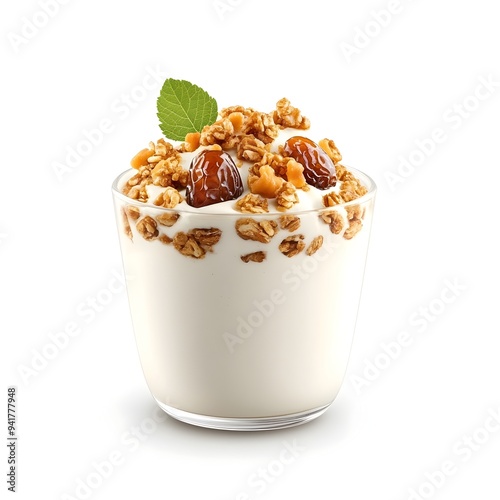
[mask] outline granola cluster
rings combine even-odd
[[[305,236],[300,233],[296,233],[300,228],[301,224],[300,216],[283,215],[277,220],[270,219],[258,220],[251,218],[241,218],[236,221],[235,226],[238,236],[244,240],[249,240],[265,244],[269,244],[273,238],[277,235],[280,229],[291,233],[295,233],[282,239],[278,246],[279,251],[285,256],[290,258],[296,256],[305,249],[308,256],[312,255],[323,245],[323,236],[320,235],[314,238],[306,248]],[[263,262],[266,257],[266,251],[258,251],[240,256],[243,262]]]
[[[131,199],[170,210],[153,215],[142,215],[137,205],[129,205],[122,210],[123,229],[130,239],[134,239],[134,229],[146,241],[157,240],[166,245],[170,245],[183,255],[198,259],[205,257],[222,238],[222,230],[215,228],[199,228],[167,234],[167,230],[175,225],[180,216],[174,209],[189,198],[190,172],[183,167],[183,154],[196,152],[199,148],[231,152],[239,168],[246,162],[250,163],[247,179],[247,190],[234,201],[233,209],[248,216],[237,219],[234,230],[240,238],[268,245],[280,230],[290,234],[282,239],[277,248],[285,256],[292,257],[303,252],[312,256],[323,244],[323,236],[319,235],[307,244],[304,234],[298,233],[301,225],[300,217],[286,213],[299,203],[299,191],[310,191],[310,172],[304,171],[309,167],[287,146],[272,146],[282,128],[308,130],[311,122],[285,98],[277,102],[275,111],[266,113],[240,106],[235,106],[222,109],[216,122],[204,127],[202,131],[187,134],[184,141],[176,146],[163,139],[151,143],[132,158],[131,165],[137,172],[123,185],[122,192]],[[362,229],[364,212],[360,206],[348,203],[365,195],[367,190],[361,183],[341,162],[342,156],[333,140],[325,138],[319,142],[307,161],[316,161],[322,154],[333,168],[330,172],[317,172],[330,182],[322,197],[323,210],[319,216],[333,234],[342,236],[347,240],[351,239]],[[263,262],[268,254],[264,249],[239,256],[243,262]],[[251,215],[269,214],[271,199],[274,209],[285,213],[277,219],[252,218]]]
[[[158,240],[162,243],[168,245],[173,244],[173,247],[183,255],[197,259],[201,259],[209,252],[213,251],[213,247],[220,241],[223,232],[217,228],[195,228],[187,232],[179,231],[172,237],[165,233],[163,228],[167,227],[170,228],[176,223],[180,216],[178,213],[161,213],[153,218],[149,215],[141,216],[140,210],[136,207],[130,205],[122,210],[122,215],[125,233],[132,241],[134,236],[131,225],[134,225],[139,235],[147,241]]]
[[[132,199],[144,202],[150,201],[147,189],[148,184],[167,188],[164,192],[160,194],[154,202],[157,206],[164,206],[168,208],[168,204],[177,204],[183,199],[178,190],[186,188],[189,172],[182,167],[182,159],[180,151],[176,150],[173,145],[163,139],[159,139],[156,143],[150,142],[148,147],[138,152],[131,161],[131,166],[137,170],[137,173],[128,180],[122,190],[123,193]],[[177,203],[172,200],[178,200]]]

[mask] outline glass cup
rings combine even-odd
[[[127,171],[113,182],[113,195],[132,321],[143,372],[152,395],[160,407],[173,418],[199,426],[229,430],[269,430],[297,425],[318,417],[331,405],[341,386],[346,370],[354,332],[366,260],[376,187],[373,181],[363,173],[350,169],[369,190],[362,198],[330,208],[273,214],[231,213],[211,214],[201,208],[168,209],[130,199],[120,192]]]

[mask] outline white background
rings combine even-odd
[[[111,498],[301,499],[314,497],[383,500],[417,498],[453,499],[499,499],[500,432],[489,416],[500,411],[499,311],[498,218],[500,103],[500,33],[495,2],[489,0],[337,1],[222,0],[217,10],[212,0],[119,2],[69,0],[52,8],[51,19],[41,13],[41,0],[1,3],[1,99],[0,285],[3,401],[8,385],[18,386],[18,499]],[[241,104],[269,110],[285,95],[338,143],[346,162],[371,174],[380,186],[359,319],[347,377],[335,404],[320,419],[304,426],[267,433],[228,433],[194,428],[165,417],[160,423],[140,369],[124,291],[102,292],[122,269],[109,185],[135,152],[161,136],[154,110],[161,83],[140,89],[148,70],[197,83],[218,99],[220,107]],[[58,178],[53,168],[105,118],[109,129],[79,164]],[[33,361],[51,342],[50,336],[76,324],[79,333],[49,361]],[[406,332],[410,342],[388,360],[383,348]],[[403,157],[415,163],[391,190],[388,173],[396,174]],[[278,464],[285,442],[300,449],[292,464]],[[91,317],[85,301],[99,296],[113,299]],[[253,475],[270,468],[272,482],[252,483]],[[112,457],[116,465],[97,474],[94,466]],[[0,455],[2,478],[7,470],[7,447]],[[36,370],[24,378],[19,371],[35,362]],[[445,292],[449,303],[441,302],[441,292],[452,283],[456,290]],[[427,145],[427,155],[419,154],[416,140]],[[447,461],[449,475],[434,474]],[[429,143],[436,128],[440,144]],[[430,474],[440,487],[425,484]],[[76,486],[90,480],[92,490]]]

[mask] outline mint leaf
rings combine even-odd
[[[194,132],[200,132],[205,125],[209,125],[215,122],[217,118],[217,102],[205,91],[199,87],[184,80],[167,79],[164,83],[157,101],[157,115],[160,121],[160,127],[166,138],[173,140],[183,141],[187,133]]]

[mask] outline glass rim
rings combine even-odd
[[[316,214],[339,208],[347,207],[364,203],[374,198],[377,190],[377,186],[374,180],[368,174],[347,165],[344,165],[348,170],[361,180],[368,191],[365,195],[350,201],[337,204],[330,207],[310,208],[303,210],[292,211],[288,210],[282,211],[275,211],[263,213],[251,213],[241,212],[227,213],[210,211],[204,211],[204,208],[212,207],[212,204],[205,207],[186,209],[182,207],[167,208],[155,205],[149,202],[143,202],[130,198],[119,190],[118,185],[123,176],[128,172],[133,171],[133,167],[120,173],[114,180],[111,186],[113,197],[134,206],[154,209],[159,212],[169,213],[184,214],[192,216],[213,217],[224,217],[222,218],[235,217],[240,218],[245,216],[255,218],[266,218],[281,215],[285,215],[298,216],[308,214]]]

